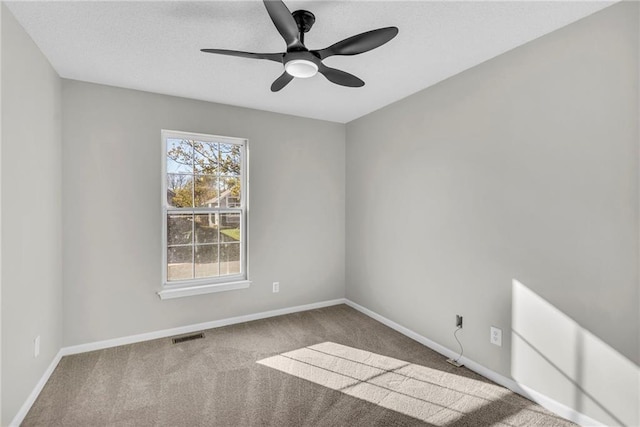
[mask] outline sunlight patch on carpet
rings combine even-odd
[[[511,395],[510,391],[494,384],[414,364],[404,361],[331,342],[325,342],[260,360],[257,363],[389,409],[435,425],[443,426],[460,420],[470,414],[481,412],[496,402]],[[505,414],[504,418],[497,421],[496,425],[506,422],[511,414]],[[516,412],[522,412],[526,407],[519,407]]]

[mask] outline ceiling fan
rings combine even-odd
[[[366,52],[376,48],[386,43],[395,37],[398,33],[398,27],[386,27],[362,33],[343,40],[323,49],[317,50],[308,50],[304,44],[304,34],[311,29],[315,21],[315,17],[311,12],[304,10],[298,10],[291,13],[282,0],[263,0],[264,4],[271,19],[286,43],[287,47],[286,52],[280,53],[257,53],[220,49],[201,49],[202,52],[249,58],[269,60],[282,63],[285,69],[282,75],[275,80],[271,86],[271,91],[276,92],[285,87],[294,77],[305,78],[311,77],[320,72],[330,81],[336,84],[349,87],[359,87],[364,86],[365,82],[353,75],[340,70],[328,67],[322,63],[325,58],[336,55],[354,55]]]

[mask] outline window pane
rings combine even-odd
[[[196,175],[194,189],[195,197],[195,202],[197,207],[217,207],[219,202],[218,193],[218,178],[211,175]]]
[[[190,141],[179,139],[167,138],[167,173],[185,173],[189,174],[193,173],[193,149]]]
[[[197,245],[195,248],[195,278],[210,277],[215,277],[219,275],[218,266],[218,245]]]
[[[196,174],[209,174],[213,175],[218,174],[218,161],[219,157],[218,152],[218,143],[209,142],[193,141],[194,153],[194,166]]]
[[[178,207],[193,207],[193,175],[181,174],[167,174],[167,201],[169,206]]]
[[[240,274],[240,243],[224,243],[220,245],[220,275]]]
[[[233,144],[219,144],[220,160],[220,175],[226,175],[239,176],[241,172],[241,165],[240,146]]]
[[[233,177],[225,176],[220,178],[220,207],[225,208],[231,208],[240,207],[241,189],[241,182],[239,177]]]
[[[220,213],[215,212],[204,214],[195,214],[195,243],[203,244],[208,243],[218,243],[218,224],[220,220]]]
[[[193,236],[193,214],[169,214],[167,220],[167,239],[168,245],[191,244]]]
[[[240,213],[220,213],[220,238],[222,242],[238,242],[241,240],[240,231]]]
[[[193,246],[181,246],[177,247],[168,247],[167,257],[168,267],[167,276],[169,281],[192,279],[193,277],[193,267],[192,256]]]
[[[168,282],[187,282],[197,279],[212,278],[212,282],[222,282],[245,271],[243,254],[246,252],[244,230],[245,213],[241,203],[245,190],[244,161],[245,145],[241,139],[163,131],[165,136],[166,192],[166,226],[165,246],[167,262],[165,267]],[[197,283],[210,283],[204,280]]]

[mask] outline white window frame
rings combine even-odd
[[[248,170],[248,160],[249,152],[248,139],[179,131],[161,130],[162,148],[162,191],[161,195],[162,213],[162,289],[157,293],[161,299],[169,299],[230,290],[248,288],[251,283],[249,279],[248,246],[248,189],[249,185]],[[183,139],[239,145],[241,149],[241,170],[240,174],[241,186],[241,208],[177,208],[169,206],[167,198],[167,139]],[[240,274],[168,282],[168,266],[167,253],[168,249],[167,228],[167,220],[169,212],[208,213],[214,210],[218,212],[240,212],[241,219],[240,224],[241,235],[240,250]]]

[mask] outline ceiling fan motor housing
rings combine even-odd
[[[283,65],[293,60],[305,60],[313,63],[319,67],[322,61],[317,56],[312,53],[308,51],[291,51],[293,52],[288,52],[283,55]]]

